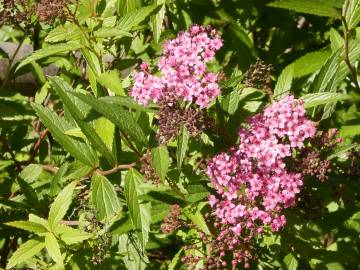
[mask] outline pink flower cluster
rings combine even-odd
[[[216,221],[215,226],[220,228],[220,239],[224,237],[230,233],[236,239],[237,245],[244,246],[257,234],[261,234],[266,226],[270,226],[272,231],[279,231],[286,223],[286,217],[281,213],[283,209],[294,205],[296,197],[302,185],[302,177],[300,173],[292,173],[287,170],[284,159],[291,157],[293,149],[302,148],[304,144],[304,139],[315,137],[316,129],[314,123],[308,120],[305,115],[305,111],[302,100],[297,100],[292,96],[288,96],[264,109],[264,112],[249,119],[249,128],[243,128],[239,131],[240,143],[237,147],[232,148],[228,153],[222,153],[214,157],[208,165],[207,172],[219,196],[210,195],[209,200],[210,204],[214,211]],[[245,259],[240,250],[236,251],[236,246],[228,244],[238,256],[232,261],[235,265]]]
[[[192,102],[203,108],[207,107],[212,99],[216,98],[220,93],[220,89],[217,83],[217,75],[207,71],[207,63],[213,59],[216,51],[222,47],[222,41],[215,30],[209,27],[205,27],[194,25],[186,32],[181,32],[175,39],[165,42],[163,54],[158,63],[158,67],[161,72],[161,76],[159,77],[150,74],[148,65],[144,62],[141,66],[141,71],[136,73],[134,77],[134,83],[131,92],[131,96],[140,104],[147,105],[149,101],[157,102],[160,100],[170,100],[174,98]]]

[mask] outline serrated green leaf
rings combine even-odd
[[[126,111],[121,107],[117,105],[110,105],[100,99],[97,99],[91,96],[78,93],[74,92],[72,94],[91,106],[94,110],[98,112],[114,123],[116,125],[126,134],[137,143],[141,145],[146,145],[146,138],[140,126],[136,122],[130,112]]]
[[[103,220],[104,218],[108,218],[118,213],[121,209],[121,207],[114,187],[111,183],[106,177],[96,173],[93,174],[91,186],[92,202],[97,210],[97,214],[100,220]]]
[[[275,86],[274,93],[274,95],[275,99],[279,100],[280,99],[288,93],[291,88],[293,78],[294,70],[294,65],[290,65],[283,69],[282,71]]]
[[[359,25],[360,19],[360,1],[358,0],[349,0],[349,4],[345,18],[349,29],[352,29]]]
[[[159,11],[154,15],[153,15],[151,19],[153,35],[156,42],[159,42],[163,26],[163,22],[165,15],[165,10],[166,10],[165,6],[166,0],[154,0],[154,5],[159,6],[161,5],[161,7]]]
[[[206,204],[202,203],[201,203],[195,213],[189,212],[191,211],[187,212],[185,210],[185,213],[191,220],[195,225],[205,233],[209,235],[211,235],[210,231],[201,212],[201,206],[203,206]]]
[[[104,27],[97,30],[94,33],[94,37],[97,38],[110,38],[108,37],[116,38],[120,38],[125,36],[130,37],[132,37],[132,34],[126,31],[114,27],[110,28]]]
[[[334,53],[336,51],[344,45],[344,41],[341,35],[333,28],[331,28],[329,32],[330,41],[331,43],[331,48]]]
[[[29,240],[23,244],[14,252],[9,260],[6,268],[9,269],[14,267],[17,265],[22,263],[26,261],[35,255],[39,252],[45,247],[45,242],[40,239],[31,239]]]
[[[72,41],[80,39],[81,35],[81,31],[80,30],[75,24],[71,23],[67,23],[67,24],[58,26],[48,33],[46,37],[45,36],[45,41],[51,43],[55,43],[63,41],[74,40]]]
[[[241,101],[240,94],[241,90],[239,89],[235,89],[235,90],[231,92],[223,98],[221,104],[223,109],[231,115],[233,115],[237,110],[239,105],[240,99]]]
[[[100,97],[99,100],[103,101],[110,104],[114,104],[137,110],[140,111],[150,112],[152,113],[156,112],[156,110],[146,107],[139,105],[132,97],[124,96],[108,96],[104,97]]]
[[[132,11],[126,14],[120,18],[116,28],[118,28],[124,31],[128,31],[132,29],[133,27],[137,26],[147,17],[155,10],[157,6],[155,5],[151,5],[149,6],[143,7],[137,10]]]
[[[136,10],[137,8],[141,7],[141,1],[139,0],[118,0],[117,3],[117,11],[120,16],[124,16],[124,15],[129,13],[132,11]]]
[[[131,270],[143,270],[147,267],[146,266],[149,261],[145,254],[140,250],[140,246],[141,244],[139,240],[136,236],[137,235],[129,234],[123,234],[118,237],[118,241],[119,245],[118,244],[119,252],[123,255],[122,259],[126,267],[126,269]]]
[[[30,206],[34,206],[37,207],[39,203],[39,201],[37,195],[37,194],[34,189],[30,184],[26,182],[22,179],[21,178],[17,178],[17,182],[19,185],[21,190]]]
[[[277,8],[281,8],[290,10],[295,11],[301,13],[311,14],[313,15],[331,17],[340,17],[341,13],[336,9],[319,1],[313,0],[279,0],[268,4],[268,6]]]
[[[114,70],[113,70],[100,74],[100,75],[98,79],[99,83],[113,92],[117,95],[121,96],[125,96],[124,90],[123,90],[121,81],[118,73]]]
[[[336,157],[338,157],[346,153],[357,146],[356,144],[349,144],[351,145],[346,145],[339,147],[341,148],[336,149],[334,153],[327,157],[327,160],[331,160]],[[357,126],[358,130],[359,130],[358,134],[360,134],[360,126]],[[340,136],[342,136],[342,133],[340,129]]]
[[[139,204],[136,186],[137,179],[143,177],[134,169],[130,169],[126,175],[125,178],[124,193],[129,211],[129,215],[134,227],[137,231],[139,238],[143,248],[145,248],[148,237],[148,230],[145,221],[143,225],[142,218],[147,219],[151,219],[151,214],[150,216],[146,215],[145,216],[147,208],[141,209]]]
[[[292,253],[290,253],[286,255],[283,261],[284,261],[287,270],[297,270],[298,266],[298,262],[297,260]]]
[[[77,50],[83,47],[84,46],[76,42],[69,42],[67,43],[63,43],[59,44],[51,45],[45,48],[40,49],[36,51],[26,58],[17,66],[16,70],[17,70],[26,65],[30,63],[55,54],[67,52]]]
[[[43,123],[50,131],[55,140],[59,142],[70,154],[82,162],[90,166],[96,166],[97,162],[97,158],[93,150],[88,147],[85,143],[75,139],[65,136],[64,137],[64,132],[72,128],[72,126],[66,122],[63,118],[59,117],[57,114],[42,106],[38,104],[33,103],[32,106],[40,118]]]
[[[95,122],[95,127],[96,131],[105,144],[109,150],[111,150],[113,146],[115,131],[115,125],[109,120],[104,117],[99,117]]]
[[[63,133],[68,136],[80,138],[85,139],[86,137],[84,133],[82,132],[80,128],[73,128],[69,130],[67,130]]]
[[[323,93],[319,93],[307,94],[301,97],[302,100],[304,100],[304,106],[306,109],[334,102],[339,101],[350,99],[351,98],[347,94],[330,92],[321,92]]]
[[[162,181],[164,181],[169,167],[170,163],[169,155],[167,147],[165,145],[161,145],[151,150],[152,154],[152,165],[155,170],[156,174],[159,176]]]
[[[326,92],[331,90],[333,85],[336,80],[336,72],[338,68],[339,64],[339,58],[341,54],[342,50],[340,49],[335,52],[332,55],[327,61],[316,78],[314,84],[313,91],[316,92]]]
[[[65,244],[70,245],[83,242],[83,241],[88,239],[93,236],[92,234],[84,232],[78,229],[72,228],[68,226],[61,224],[56,228],[56,233],[60,235],[61,240],[64,241]]]
[[[59,169],[53,177],[53,178],[50,185],[50,194],[51,196],[55,196],[59,191],[59,185],[62,179],[69,167],[69,163],[67,162],[65,162]]]
[[[328,49],[327,51],[320,51],[308,53],[298,59],[291,64],[294,65],[294,69],[293,78],[299,78],[316,72],[321,69],[321,68],[326,62],[329,57],[330,57],[331,53]]]
[[[172,259],[169,265],[168,266],[168,270],[173,270],[177,269],[177,265],[181,263],[180,256],[183,251],[182,247],[175,255]]]
[[[45,246],[49,255],[59,266],[63,268],[64,266],[62,257],[59,244],[55,237],[52,233],[47,233],[45,236]]]
[[[35,95],[35,102],[38,104],[42,104],[42,103],[45,99],[48,94],[49,88],[49,83],[46,81],[42,87],[41,86],[40,91],[37,91]]]
[[[184,124],[181,128],[180,133],[178,137],[177,144],[177,166],[180,171],[184,160],[188,147],[189,135],[188,131],[185,125]]]
[[[30,164],[24,168],[19,175],[19,177],[26,181],[26,182],[31,183],[38,179],[43,170],[41,165],[37,164]]]
[[[58,195],[55,199],[50,208],[48,220],[51,228],[53,231],[57,227],[60,221],[65,215],[69,208],[72,201],[72,197],[74,192],[75,187],[77,183],[76,181],[73,181],[64,188]]]
[[[76,97],[75,97],[69,93],[74,92],[74,91],[69,84],[68,84],[63,80],[58,77],[50,77],[49,79],[53,88],[60,97],[64,103],[67,107],[74,119],[95,149],[100,152],[103,157],[110,163],[108,164],[115,165],[115,159],[110,149],[108,148],[92,126],[88,122],[85,118],[87,116],[79,108],[77,105]]]
[[[48,220],[45,219],[37,216],[33,214],[29,214],[29,221],[35,223],[36,223],[44,227],[48,231],[50,231],[50,228]]]
[[[11,221],[13,222],[8,222],[4,224],[13,227],[31,232],[38,233],[43,233],[47,232],[47,229],[41,224],[35,222],[29,221]]]

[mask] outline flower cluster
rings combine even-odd
[[[255,236],[262,233],[266,227],[270,227],[272,231],[279,231],[286,223],[286,219],[282,212],[283,208],[294,206],[296,197],[302,185],[302,174],[289,172],[286,167],[285,158],[290,158],[294,149],[298,149],[304,147],[304,139],[315,137],[316,129],[314,123],[308,120],[305,115],[305,111],[301,100],[297,100],[292,96],[288,96],[264,109],[264,112],[253,117],[248,120],[249,127],[240,129],[239,133],[240,139],[240,144],[232,149],[227,153],[222,153],[214,157],[210,162],[207,169],[207,174],[211,179],[213,185],[217,192],[217,196],[211,195],[208,199],[214,212],[215,220],[214,225],[219,231],[217,241],[222,248],[215,265],[223,265],[227,250],[233,254],[232,264],[235,266],[243,262],[245,267],[249,267],[248,261],[252,256],[249,250],[245,248]],[[224,239],[231,241],[224,243]]]
[[[216,51],[220,49],[222,45],[222,41],[215,30],[209,27],[205,27],[194,25],[186,32],[182,32],[174,39],[165,42],[163,54],[159,61],[158,66],[161,73],[160,78],[150,73],[149,67],[145,62],[141,66],[141,71],[136,73],[134,77],[134,84],[131,90],[131,96],[140,104],[147,105],[150,101],[157,102],[162,100],[169,101],[175,99],[179,99],[188,102],[192,102],[203,108],[207,107],[212,99],[216,98],[221,92],[217,83],[217,75],[207,71],[207,63],[213,59]]]
[[[311,147],[307,147],[302,149],[299,154],[300,159],[294,162],[294,170],[301,173],[305,176],[311,176],[315,177],[322,182],[328,179],[329,174],[332,170],[331,161],[326,158],[333,152],[337,145],[337,144],[342,142],[342,139],[336,137],[338,133],[336,129],[331,129],[326,132],[321,133],[311,140]]]
[[[7,25],[15,25],[19,24],[24,23],[25,27],[29,27],[31,24],[31,17],[34,13],[35,9],[35,6],[28,3],[28,1],[24,0],[0,0],[0,5],[2,8],[0,11],[0,24]]]
[[[157,115],[159,127],[157,137],[160,144],[164,144],[172,140],[179,134],[181,125],[185,125],[191,137],[196,137],[200,135],[202,131],[206,129],[211,127],[212,123],[211,119],[207,116],[205,110],[197,110],[191,107],[187,108],[181,108],[178,103],[175,101],[170,103],[164,102],[160,102],[159,111]]]
[[[156,185],[158,185],[161,181],[160,177],[159,177],[155,171],[155,170],[152,165],[152,158],[151,151],[148,151],[140,158],[141,164],[140,172],[144,175],[144,179],[146,182],[150,182]]]
[[[179,205],[178,204],[174,204],[173,206],[172,204],[167,215],[164,220],[164,223],[161,225],[161,229],[163,233],[167,234],[171,233],[181,226],[180,216],[181,212],[181,209]]]
[[[50,24],[54,22],[57,18],[62,20],[66,18],[67,12],[65,8],[69,3],[71,1],[63,0],[41,0],[41,1],[38,6],[37,13],[40,21],[44,23]]]
[[[261,60],[257,60],[256,64],[251,65],[249,69],[244,75],[244,81],[247,86],[254,87],[259,89],[264,88],[268,88],[271,83],[271,74],[273,70],[273,66],[271,65],[267,65]]]

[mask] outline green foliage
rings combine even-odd
[[[204,235],[210,239],[217,234],[207,196],[214,193],[210,179],[206,175],[207,160],[239,143],[237,134],[240,127],[247,127],[246,119],[262,110],[266,106],[289,94],[303,100],[308,117],[316,122],[319,133],[337,128],[339,137],[331,152],[323,148],[320,157],[333,165],[327,181],[319,182],[314,176],[306,176],[296,207],[286,209],[287,226],[281,232],[274,232],[267,228],[255,241],[257,260],[250,261],[250,269],[358,269],[360,255],[359,148],[360,134],[360,88],[359,84],[360,42],[360,0],[250,0],[234,1],[198,0],[97,0],[63,1],[67,4],[58,9],[47,7],[47,16],[53,11],[65,12],[49,19],[39,15],[43,1],[28,0],[29,14],[21,14],[25,7],[18,0],[13,11],[4,16],[5,0],[0,0],[0,214],[0,269],[189,269],[181,260],[185,255],[211,254],[211,246],[202,243]],[[167,128],[177,130],[171,141],[160,145],[156,136],[162,129],[160,116],[162,108],[159,104],[140,105],[131,96],[133,77],[141,61],[156,67],[164,43],[193,24],[211,25],[220,32],[224,44],[214,60],[208,64],[209,70],[219,75],[221,94],[204,112],[210,121],[200,133],[195,135],[193,123],[180,122]],[[272,74],[251,74],[251,67],[259,59],[271,66]],[[179,110],[184,111],[194,105],[181,101]],[[198,251],[191,251],[185,248],[195,242]],[[174,232],[165,234],[168,224],[175,227]],[[318,147],[316,142],[307,142],[313,151]]]

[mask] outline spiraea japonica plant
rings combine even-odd
[[[360,42],[360,0],[283,0],[271,1],[253,0],[231,1],[203,0],[0,0],[0,269],[330,269],[358,269],[360,264],[360,146],[360,93],[359,78]]]

